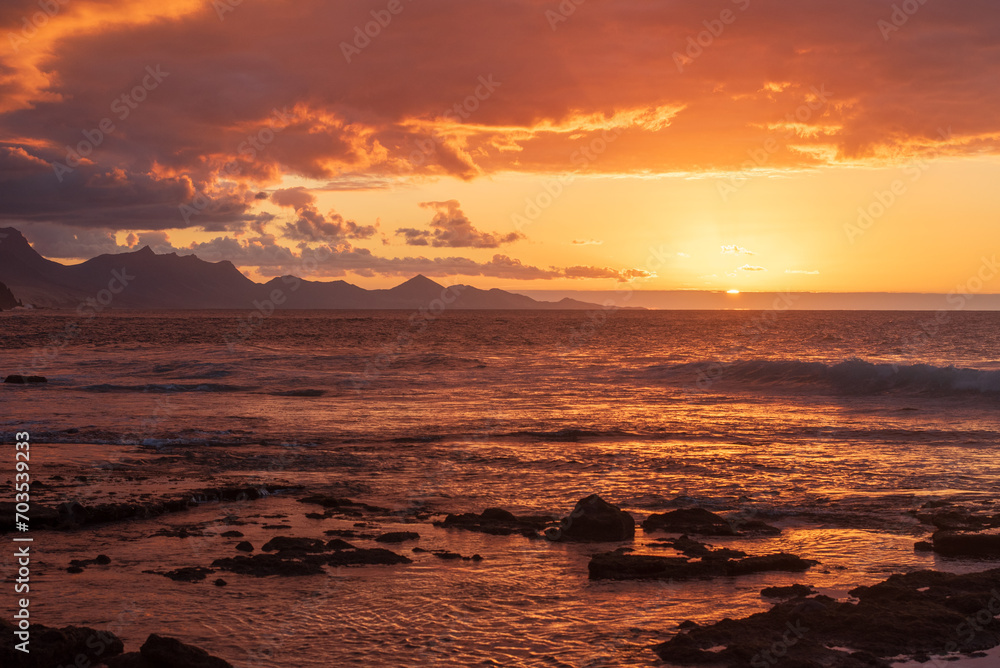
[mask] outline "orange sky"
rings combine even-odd
[[[16,1],[0,6],[0,219],[20,229],[49,258],[78,259],[150,245],[159,252],[195,253],[208,260],[231,259],[254,279],[301,271],[302,248],[330,250],[312,279],[343,278],[367,287],[385,287],[420,272],[439,280],[513,289],[607,290],[624,281],[643,289],[698,289],[951,292],[996,252],[1000,165],[997,158],[1000,7],[990,1],[904,3],[852,0],[835,4],[744,0],[656,3],[640,0],[463,2],[177,1],[157,4],[118,0]]]

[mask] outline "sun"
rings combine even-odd
[[[740,290],[736,289],[731,289],[727,291],[727,294],[732,294],[737,295],[735,294],[740,294]]]

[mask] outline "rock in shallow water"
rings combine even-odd
[[[795,584],[788,586],[773,586],[762,589],[760,593],[762,597],[777,598],[787,598],[804,597],[817,593],[812,587],[801,584]]]
[[[950,557],[1000,558],[1000,533],[967,533],[952,531],[939,531],[932,536],[933,552]]]
[[[69,626],[59,629],[32,623],[29,630],[30,636],[29,653],[20,652],[14,646],[21,641],[14,634],[16,629],[4,619],[0,619],[0,666],[24,668],[50,668],[57,666],[98,665],[112,657],[120,654],[125,650],[122,641],[110,632],[83,627]]]
[[[644,579],[663,579],[684,580],[722,576],[737,576],[760,572],[777,571],[797,572],[806,570],[819,562],[800,558],[795,555],[783,553],[737,559],[704,559],[691,561],[684,557],[667,557],[651,555],[632,555],[621,550],[594,555],[588,565],[589,579],[610,579],[621,580]]]
[[[689,508],[651,515],[641,524],[646,532],[659,531],[674,533],[716,536],[759,535],[779,535],[781,530],[759,520],[747,519],[738,519],[733,522],[702,508]]]
[[[564,542],[615,542],[633,540],[635,532],[635,521],[630,514],[594,494],[579,500],[570,515],[562,520],[559,529],[546,531],[546,536],[552,540]]]
[[[536,539],[540,531],[553,521],[552,517],[542,516],[524,516],[518,517],[505,510],[497,508],[488,508],[479,514],[472,513],[454,514],[449,514],[444,521],[434,522],[435,526],[460,529],[496,535],[506,535],[519,534]]]
[[[324,574],[324,571],[320,564],[310,563],[295,559],[284,559],[276,555],[268,554],[260,554],[252,556],[238,556],[230,558],[220,558],[212,562],[211,566],[236,573],[264,577],[274,575],[293,577]]]
[[[387,543],[398,543],[411,540],[418,540],[420,537],[419,533],[408,531],[399,531],[395,532],[389,532],[378,536],[375,540],[376,542]]]
[[[660,658],[674,665],[776,666],[856,668],[891,668],[893,657],[982,651],[1000,645],[1000,622],[992,617],[1000,611],[1000,569],[978,573],[959,575],[927,571],[891,576],[888,580],[870,587],[859,587],[850,592],[859,603],[839,602],[825,596],[779,603],[769,611],[738,620],[726,619],[713,625],[697,626],[654,648]]]
[[[229,662],[211,655],[203,649],[183,643],[173,638],[151,634],[140,649],[140,656],[156,668],[233,668]]]
[[[34,375],[25,376],[18,374],[7,375],[3,383],[17,384],[40,383],[47,383],[47,378],[40,376],[32,376]]]

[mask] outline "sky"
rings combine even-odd
[[[1000,292],[995,262],[1000,196],[1000,6],[993,0],[817,1],[763,0],[495,0],[392,0],[337,2],[320,0],[7,0],[0,7],[0,223],[19,228],[41,254],[68,262],[142,247],[232,262],[256,281],[291,272],[314,280],[345,279],[367,288],[388,287],[420,272],[439,281],[516,290],[690,290],[950,293],[978,276],[979,291]]]

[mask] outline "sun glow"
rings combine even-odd
[[[740,294],[740,291],[736,289],[731,289],[727,291],[727,294],[731,294],[735,295]]]

